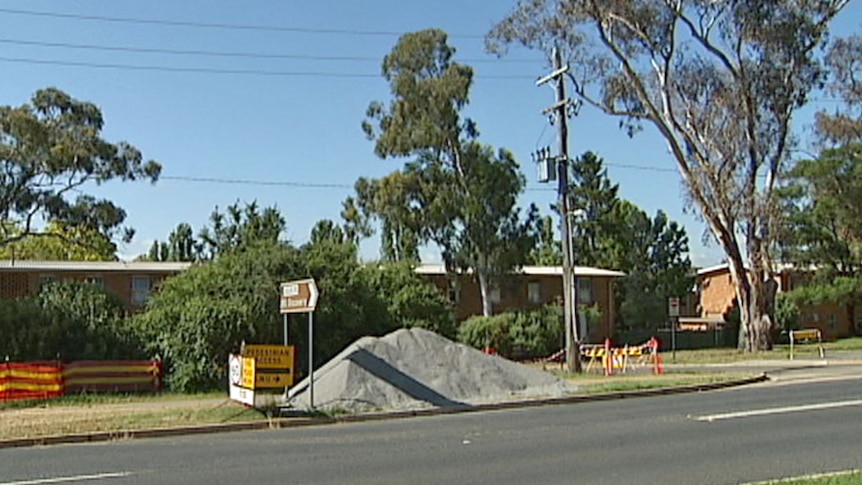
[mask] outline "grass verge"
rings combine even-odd
[[[164,428],[243,422],[266,419],[266,414],[230,401],[222,394],[217,398],[212,397],[167,395],[163,396],[131,396],[67,397],[50,401],[18,403],[12,407],[0,408],[0,440],[23,438],[33,438],[58,435]]]
[[[724,372],[722,373],[678,373],[658,375],[648,374],[617,374],[610,376],[599,376],[587,374],[575,375],[562,373],[558,374],[579,386],[581,393],[590,395],[601,393],[634,391],[673,387],[714,384],[719,383],[736,381],[754,377],[758,374],[735,372]]]
[[[675,360],[671,360],[671,352],[663,352],[665,363],[698,364],[730,363],[753,360],[786,360],[789,356],[789,344],[776,345],[771,351],[748,353],[742,352],[734,348],[718,348],[695,350],[677,350]],[[827,357],[834,352],[862,352],[862,337],[855,337],[822,343]],[[816,344],[802,344],[794,346],[794,357],[816,357],[819,352]]]

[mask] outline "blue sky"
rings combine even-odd
[[[477,121],[483,142],[513,150],[529,183],[522,204],[537,203],[546,214],[554,198],[553,186],[538,183],[530,154],[542,146],[557,144],[556,131],[539,112],[554,101],[552,91],[533,82],[549,69],[540,53],[516,49],[501,61],[484,52],[483,35],[514,6],[514,1],[445,0],[430,2],[395,0],[289,2],[256,0],[118,2],[110,0],[0,1],[0,70],[0,105],[21,105],[38,89],[52,85],[101,107],[106,121],[104,136],[111,141],[127,140],[165,167],[157,185],[109,183],[93,191],[118,203],[128,211],[127,223],[138,231],[134,241],[119,248],[126,259],[146,251],[154,239],[164,239],[179,222],[187,222],[199,231],[215,207],[256,200],[262,206],[277,205],[288,221],[287,239],[302,244],[316,220],[327,218],[338,221],[342,202],[359,176],[380,177],[403,165],[403,160],[381,160],[373,154],[373,143],[364,138],[360,125],[370,100],[389,100],[388,86],[380,75],[380,63],[401,33],[434,27],[448,31],[458,61],[474,66],[476,78],[466,115]],[[684,210],[680,178],[662,140],[650,129],[630,139],[618,128],[617,121],[586,108],[570,122],[570,151],[573,156],[590,149],[604,158],[611,180],[620,185],[620,194],[651,214],[660,208],[685,226],[691,240],[693,262],[701,267],[721,262],[721,252],[714,243],[702,245],[703,224]],[[862,9],[857,1],[844,11],[836,24],[836,34],[860,32]],[[363,243],[362,257],[373,260],[379,252],[376,239]],[[806,109],[796,121],[801,137],[814,109]],[[96,20],[91,17],[168,21],[175,24]],[[255,26],[271,28],[228,28],[192,26],[184,23]],[[184,55],[133,51],[142,49],[198,52]],[[243,56],[203,55],[202,51],[252,54]],[[426,262],[435,262],[436,252],[430,248],[422,255]],[[834,104],[823,100],[813,108],[832,108]]]

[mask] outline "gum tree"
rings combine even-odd
[[[560,48],[572,68],[569,74],[578,100],[618,119],[631,134],[648,125],[663,137],[680,172],[690,201],[699,211],[725,255],[732,276],[741,317],[740,347],[748,351],[770,349],[775,285],[771,283],[773,267],[769,254],[778,215],[774,194],[777,179],[790,154],[792,117],[806,102],[810,92],[821,84],[824,72],[819,53],[824,44],[830,21],[850,0],[720,0],[524,0],[487,35],[488,49],[501,54],[513,43],[550,53],[554,47]]]
[[[100,136],[105,122],[100,109],[93,103],[77,100],[55,87],[36,91],[30,103],[18,107],[0,106],[0,247],[19,241],[40,237],[63,238],[64,233],[43,230],[42,222],[55,222],[66,227],[99,232],[110,237],[118,233],[126,216],[125,211],[110,201],[96,198],[83,192],[89,184],[99,184],[114,180],[129,181],[142,179],[156,182],[162,167],[155,161],[144,161],[140,151],[126,142],[111,143]],[[131,238],[132,231],[126,228],[122,234],[126,240]],[[74,238],[65,238],[68,242],[75,243]]]

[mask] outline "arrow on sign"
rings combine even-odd
[[[260,373],[255,375],[255,388],[263,388],[286,387],[292,385],[293,382],[292,373]]]
[[[306,279],[289,282],[281,283],[280,308],[280,313],[309,313],[315,310],[319,294],[318,289],[313,279]]]
[[[314,280],[313,279],[309,281],[309,295],[308,306],[312,308],[316,308],[316,304],[318,299],[319,293],[318,288],[317,288]]]

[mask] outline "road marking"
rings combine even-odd
[[[756,410],[734,412],[728,413],[694,417],[695,420],[700,421],[712,422],[716,421],[749,417],[798,412],[856,406],[862,406],[862,400],[853,400],[849,401],[844,401],[797,406],[787,407],[771,408]]]
[[[773,485],[791,482],[798,482],[802,480],[817,480],[827,478],[842,477],[852,475],[858,473],[862,470],[855,469],[840,471],[806,475],[794,477],[790,477],[773,480],[760,481],[756,482],[751,482],[741,485]]]
[[[122,478],[133,474],[130,472],[115,472],[111,473],[103,473],[99,474],[49,478],[10,482],[0,482],[0,485],[38,485],[49,484],[66,483],[78,481],[103,480],[103,479]]]

